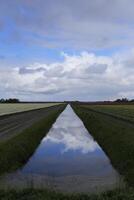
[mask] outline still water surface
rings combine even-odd
[[[10,186],[22,186],[26,187],[30,185],[36,187],[47,187],[67,192],[87,192],[100,191],[114,188],[120,185],[120,177],[119,175],[112,166],[109,159],[104,152],[97,143],[92,137],[86,129],[83,124],[83,123],[74,112],[70,106],[67,106],[65,110],[61,114],[53,125],[46,137],[44,137],[40,144],[33,155],[26,164],[23,168],[14,173],[9,175],[2,180],[4,184]]]

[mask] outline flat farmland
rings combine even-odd
[[[130,122],[134,122],[134,105],[81,105],[84,107],[88,109],[89,109],[99,112],[110,115],[114,117],[115,115],[115,117],[130,121]]]
[[[44,108],[56,105],[58,105],[61,103],[11,103],[13,104],[9,103],[0,103],[0,116],[10,114],[21,112],[33,110],[37,109]]]
[[[9,104],[3,104],[0,106],[4,106],[4,108],[2,107],[0,119],[0,143],[9,139],[15,136],[27,128],[31,126],[31,125],[45,117],[49,116],[48,115],[61,107],[64,107],[64,104]],[[17,105],[17,108],[14,107]],[[26,112],[23,111],[28,111]],[[3,113],[2,111],[3,109]],[[6,112],[4,111],[6,110]],[[4,109],[5,107],[5,110]]]

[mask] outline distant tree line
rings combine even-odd
[[[112,101],[70,101],[66,102],[69,103],[82,104],[87,105],[85,104],[90,105],[111,105],[126,104],[134,104],[134,99],[120,98]]]
[[[121,103],[125,102],[123,103],[128,102],[134,102],[134,99],[130,100],[126,98],[122,98],[120,99],[116,99],[115,102],[120,102],[118,103],[123,102]]]
[[[15,98],[3,99],[4,98],[0,99],[0,103],[19,103],[21,101],[19,99]]]

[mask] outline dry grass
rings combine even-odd
[[[0,104],[0,116],[3,115],[15,113],[20,112],[32,110],[37,109],[48,107],[56,105],[58,105],[61,103],[11,103],[13,104],[9,103],[5,103],[7,104],[1,103]]]

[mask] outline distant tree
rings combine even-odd
[[[6,101],[3,99],[4,98],[0,99],[0,103],[4,103]]]
[[[121,98],[123,99],[118,99],[114,101],[116,102],[128,102],[130,101],[126,98]]]
[[[19,103],[20,102],[19,99],[15,98],[3,99],[4,98],[0,99],[0,103]]]
[[[134,102],[134,99],[133,99],[129,102]]]

